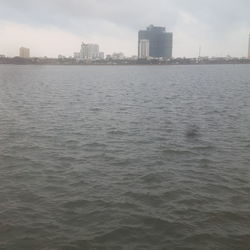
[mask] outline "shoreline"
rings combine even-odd
[[[85,61],[77,61],[76,59],[70,58],[56,59],[58,58],[27,58],[15,57],[11,58],[7,57],[2,57],[0,60],[0,64],[15,65],[54,65],[77,66],[165,66],[196,65],[223,65],[223,64],[227,65],[232,64],[230,65],[243,64],[250,64],[250,59],[242,58],[200,58],[202,59],[194,58],[178,58],[167,60],[160,59],[142,60],[132,60],[128,59],[118,60],[107,60]]]
[[[81,67],[96,66],[137,66],[152,66],[156,67],[163,66],[195,66],[220,65],[250,65],[250,61],[249,63],[212,63],[188,64],[54,64],[46,63],[41,64],[23,63],[0,63],[0,65],[16,65],[25,66],[25,65],[29,66],[33,65],[34,66],[77,66]]]

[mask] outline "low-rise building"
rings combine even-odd
[[[115,60],[121,60],[125,59],[125,57],[123,53],[121,52],[117,53],[113,53],[112,55],[112,59]]]
[[[104,58],[104,52],[99,52],[99,54],[98,58],[101,60],[105,59]]]
[[[80,52],[74,52],[73,56],[76,60],[80,59]]]

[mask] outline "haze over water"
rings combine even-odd
[[[158,66],[28,66],[0,65],[0,249],[19,250],[35,249],[39,250],[70,249],[125,250],[206,249],[249,249],[250,241],[250,65]]]

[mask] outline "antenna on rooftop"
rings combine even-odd
[[[199,54],[198,58],[200,59],[201,55],[201,52],[202,48],[203,47],[199,46]]]

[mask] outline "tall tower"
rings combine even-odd
[[[248,50],[248,59],[250,59],[250,35],[249,33],[249,37]]]
[[[138,34],[138,56],[140,56],[140,49],[141,41],[144,40],[148,40],[149,42],[149,57],[154,58],[161,58],[170,59],[172,56],[173,36],[173,34],[166,31],[165,27],[162,27],[151,25],[145,30],[140,30]]]

